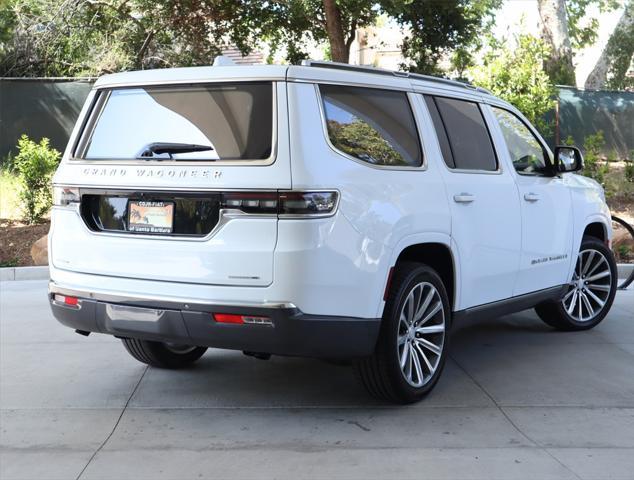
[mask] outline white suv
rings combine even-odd
[[[197,360],[208,347],[241,350],[260,359],[275,354],[351,360],[369,392],[391,402],[417,401],[434,387],[444,365],[451,325],[466,317],[499,315],[534,307],[541,318],[556,329],[579,330],[595,327],[607,314],[615,296],[616,266],[610,249],[611,221],[600,185],[575,173],[583,163],[578,149],[559,146],[553,155],[535,130],[517,109],[477,87],[438,78],[314,61],[298,66],[226,66],[131,72],[100,77],[86,102],[54,180],[55,198],[50,235],[50,301],[57,320],[81,333],[98,332],[118,336],[135,359],[157,367],[179,368]]]

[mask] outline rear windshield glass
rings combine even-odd
[[[272,83],[268,82],[241,84],[213,84],[190,86],[132,87],[102,92],[101,105],[96,108],[96,122],[84,147],[78,155],[86,159],[138,159],[211,160],[260,160],[270,158],[272,149],[273,105]]]

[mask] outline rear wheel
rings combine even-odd
[[[397,268],[385,307],[379,338],[374,353],[371,357],[355,362],[355,370],[362,383],[373,396],[395,403],[410,403],[420,400],[434,387],[444,366],[451,320],[450,307],[445,287],[440,278],[434,270],[424,265],[412,263],[402,263]]]
[[[127,351],[137,360],[148,365],[160,368],[173,369],[182,368],[191,364],[197,360],[206,352],[208,348],[159,342],[149,341],[130,338],[123,338],[122,341]]]
[[[563,299],[557,302],[548,302],[538,305],[535,309],[538,315],[545,323],[559,330],[570,331],[584,330],[592,328],[600,323],[605,317],[609,311],[613,302],[617,287],[617,268],[612,252],[599,240],[593,237],[585,237],[582,242],[574,271]]]

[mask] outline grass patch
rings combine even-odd
[[[20,262],[18,258],[12,258],[14,259],[4,260],[0,261],[0,268],[14,267],[18,266]]]
[[[18,194],[19,192],[19,185],[17,175],[5,169],[0,169],[0,218],[17,220],[21,218],[21,211]]]

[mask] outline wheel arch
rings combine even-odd
[[[582,235],[582,238],[586,236],[591,236],[596,238],[604,242],[609,238],[606,226],[603,222],[599,221],[594,221],[588,224],[587,224]]]
[[[402,244],[395,250],[395,254],[391,265],[395,268],[401,263],[407,261],[423,263],[434,269],[441,278],[445,286],[453,310],[455,306],[458,293],[458,283],[457,281],[459,264],[449,242],[449,238],[430,238],[419,242],[409,242]],[[389,288],[388,284],[385,288]]]
[[[603,242],[611,242],[612,234],[611,218],[609,216],[609,212],[605,213],[601,212],[587,216],[584,221],[579,223],[575,229],[576,233],[574,237],[567,277],[565,278],[571,278],[576,262],[576,258],[581,246],[582,241],[585,236],[591,236],[598,239]]]

